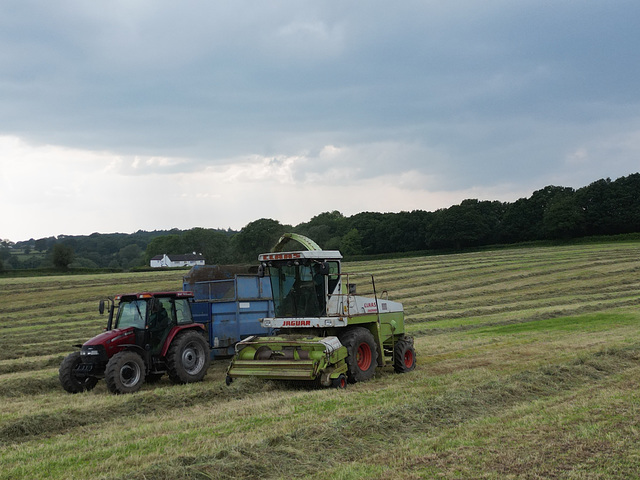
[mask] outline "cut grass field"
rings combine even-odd
[[[175,387],[165,379],[129,396],[110,396],[102,381],[93,392],[73,396],[64,392],[57,381],[57,367],[73,346],[100,332],[107,320],[96,313],[99,298],[131,291],[180,289],[183,271],[67,277],[0,279],[0,478],[211,479],[253,478],[376,479],[464,478],[558,478],[581,479],[640,478],[640,243],[606,244],[505,250],[346,264],[345,271],[375,273],[377,287],[405,305],[408,330],[416,339],[418,366],[414,372],[398,376],[390,369],[379,370],[373,381],[349,386],[346,390],[295,388],[275,382],[239,379],[229,387],[223,384],[227,362],[214,362],[203,383]]]

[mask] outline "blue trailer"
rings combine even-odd
[[[274,317],[274,311],[270,281],[268,277],[258,277],[256,266],[195,266],[183,280],[183,290],[193,292],[192,314],[195,321],[206,326],[211,352],[211,359],[229,358],[235,354],[234,347],[237,342],[253,335],[272,335],[272,329],[263,328],[259,321],[262,317]]]

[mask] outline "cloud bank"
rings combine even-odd
[[[392,211],[442,208],[467,198],[514,200],[550,183],[579,187],[599,178],[620,176],[639,171],[640,124],[637,87],[640,3],[627,1],[599,3],[508,1],[469,2],[327,3],[289,1],[214,3],[202,1],[173,2],[67,1],[52,3],[7,1],[0,16],[0,237],[17,240],[48,235],[190,227],[239,228],[257,218],[268,217],[295,224],[324,211]]]

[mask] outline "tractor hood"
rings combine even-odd
[[[134,343],[135,336],[134,327],[129,327],[124,329],[115,329],[108,331],[106,331],[92,338],[83,344],[83,346],[92,346],[103,345],[107,346],[111,344],[130,343]]]
[[[124,344],[135,344],[136,340],[134,326],[122,329],[115,329],[104,332],[94,337],[83,344],[81,350],[81,355],[85,358],[103,358],[104,354],[108,358],[121,350],[120,346]]]
[[[102,364],[106,364],[108,360],[122,349],[122,345],[135,343],[136,334],[132,326],[127,328],[120,328],[113,330],[109,330],[94,337],[90,340],[84,343],[80,349],[80,357],[83,363]]]

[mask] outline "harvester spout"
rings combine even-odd
[[[280,238],[277,244],[273,247],[272,252],[281,252],[286,251],[285,246],[292,241],[298,242],[300,244],[308,251],[319,251],[323,249],[315,242],[307,237],[306,236],[294,233],[284,233]]]

